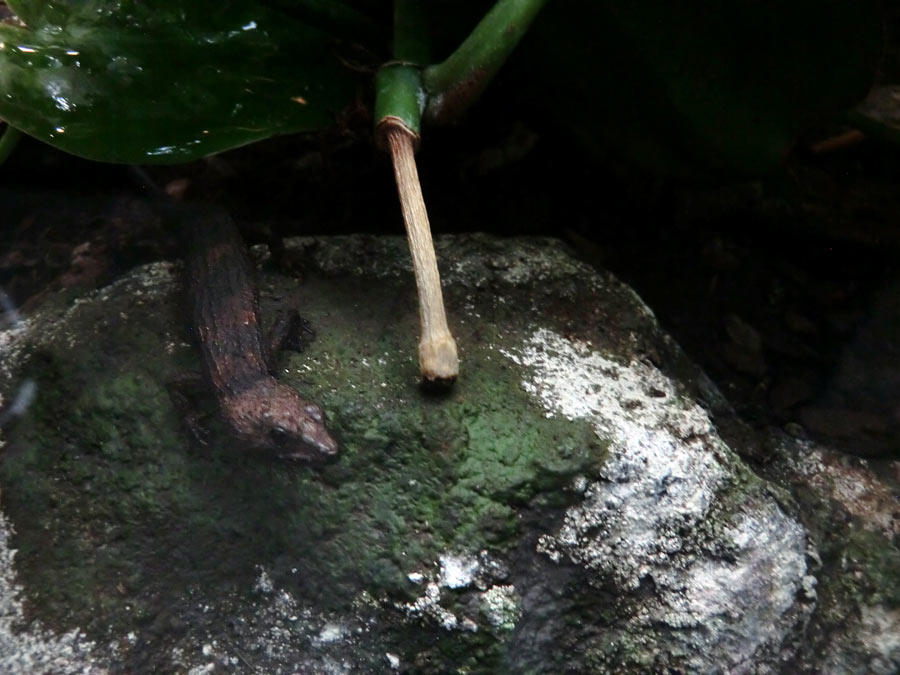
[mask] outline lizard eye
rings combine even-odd
[[[270,439],[274,445],[280,447],[285,445],[290,440],[290,433],[284,427],[276,426],[269,430]]]

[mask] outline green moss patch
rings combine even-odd
[[[108,637],[132,629],[135,619],[152,621],[183,601],[188,590],[202,588],[206,596],[233,592],[250,594],[260,566],[297,598],[327,610],[346,612],[362,591],[375,598],[402,601],[421,591],[407,578],[412,571],[432,569],[441,552],[488,552],[502,558],[518,543],[522,510],[558,504],[575,474],[592,474],[603,460],[604,447],[587,423],[546,418],[521,388],[522,375],[499,351],[517,345],[527,328],[516,330],[513,316],[492,315],[492,322],[463,320],[456,328],[463,364],[463,376],[450,393],[436,397],[419,389],[415,357],[416,317],[412,287],[314,279],[301,284],[275,277],[264,289],[264,312],[297,305],[319,333],[308,352],[282,356],[278,376],[324,406],[343,451],[339,463],[318,470],[265,459],[235,447],[219,423],[205,418],[206,446],[195,441],[170,395],[172,379],[198,373],[197,351],[180,343],[181,327],[172,324],[174,296],[130,313],[128,321],[109,323],[97,339],[51,340],[29,366],[41,389],[36,408],[10,436],[10,448],[0,466],[4,508],[16,525],[20,568],[33,612],[52,625],[78,626]],[[125,309],[128,297],[80,307],[77,321],[87,327]]]

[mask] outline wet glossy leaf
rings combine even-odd
[[[13,0],[8,3],[25,25],[0,25],[0,116],[25,132],[69,152],[97,160],[121,162],[175,162],[188,160],[274,135],[323,127],[352,99],[355,85],[352,73],[338,62],[328,31],[258,2],[236,2],[225,0],[155,0],[151,3],[135,0]]]

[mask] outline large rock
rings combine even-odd
[[[415,295],[405,242],[398,238],[340,237],[290,242],[307,270],[302,281],[272,268],[260,253],[263,315],[296,306],[318,333],[305,353],[282,356],[280,377],[323,406],[343,450],[339,463],[317,470],[264,460],[235,449],[212,416],[206,446],[195,440],[170,394],[173,384],[198,371],[199,355],[186,337],[179,265],[162,263],[141,267],[100,291],[52,297],[20,326],[0,334],[2,390],[7,401],[26,376],[38,384],[29,413],[5,436],[0,481],[5,518],[0,521],[0,670],[27,672],[548,672],[787,672],[816,604],[815,552],[789,493],[753,474],[725,442],[699,400],[722,407],[714,391],[662,332],[649,309],[623,284],[576,261],[557,241],[542,239],[501,240],[473,235],[438,240],[448,308],[461,353],[461,379],[447,396],[424,394],[417,384]],[[893,621],[876,607],[864,621]]]

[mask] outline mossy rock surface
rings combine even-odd
[[[425,393],[418,384],[416,299],[405,242],[400,238],[348,237],[294,240],[288,246],[305,270],[302,280],[278,269],[258,250],[263,319],[294,307],[314,326],[316,337],[303,353],[280,356],[278,377],[323,406],[343,450],[339,463],[317,469],[268,460],[233,446],[206,396],[193,401],[189,425],[177,391],[199,373],[199,355],[190,340],[178,264],[158,263],[135,270],[108,287],[79,296],[55,295],[21,327],[3,333],[2,391],[8,398],[25,376],[35,378],[38,393],[27,415],[5,435],[0,480],[9,545],[19,551],[4,580],[19,595],[5,614],[16,619],[0,642],[40,645],[19,655],[42,668],[57,659],[85,672],[563,672],[705,671],[780,660],[814,607],[802,591],[809,582],[806,533],[790,514],[792,498],[750,472],[721,438],[697,398],[706,386],[635,295],[618,281],[581,264],[557,241],[467,235],[438,240],[450,322],[460,347],[461,377],[449,393]]]

